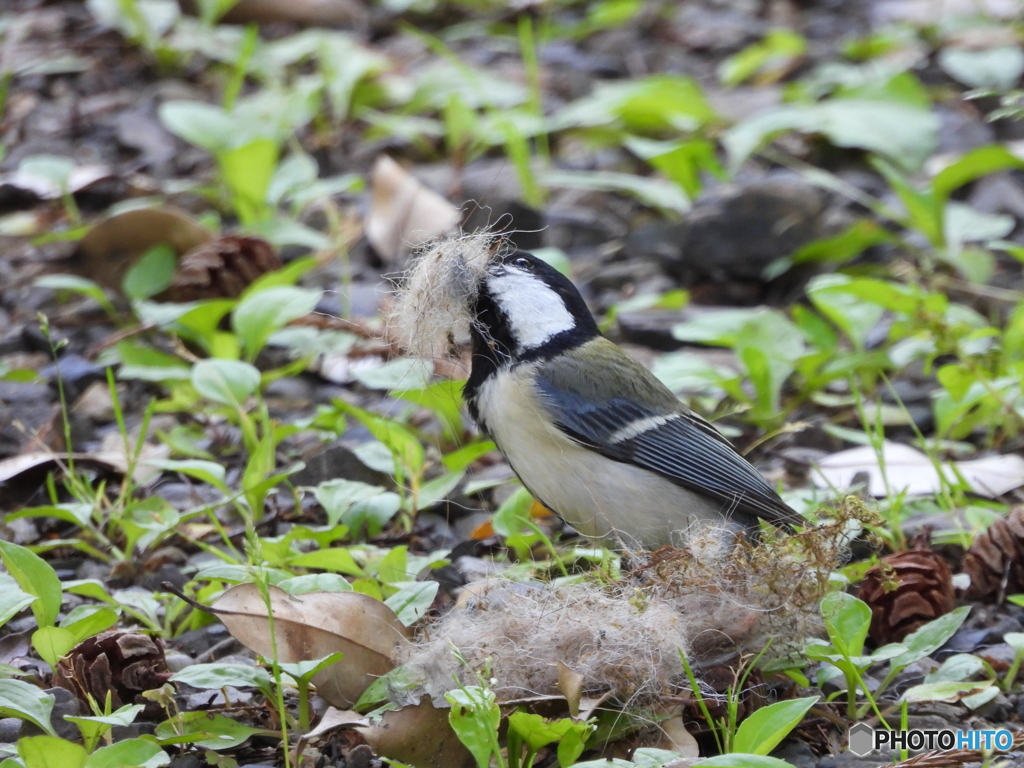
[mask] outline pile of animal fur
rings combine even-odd
[[[799,534],[768,539],[754,546],[742,540],[735,546],[724,545],[721,531],[709,530],[692,538],[688,546],[632,555],[632,568],[611,584],[592,579],[559,586],[492,579],[470,585],[453,610],[423,629],[402,660],[406,679],[416,680],[419,687],[398,697],[408,703],[427,693],[439,707],[456,679],[467,685],[488,674],[501,702],[565,694],[560,681],[567,667],[582,679],[582,694],[589,697],[607,696],[621,705],[652,706],[665,696],[688,689],[680,656],[682,652],[696,670],[748,653],[756,654],[768,647],[769,658],[793,650],[819,631],[818,603],[827,590],[829,576],[842,560],[848,520],[865,518],[866,512],[857,500],[850,500],[832,521]]]
[[[460,351],[469,346],[471,325],[474,321],[472,311],[480,284],[493,257],[508,247],[501,239],[485,233],[449,237],[435,241],[426,247],[413,262],[401,281],[388,322],[389,336],[399,343],[411,356],[426,359],[458,359]]]

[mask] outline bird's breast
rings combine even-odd
[[[475,408],[487,431],[523,483],[533,495],[582,534],[597,538],[621,537],[627,544],[653,547],[680,541],[687,529],[699,522],[722,523],[721,504],[680,487],[656,474],[627,463],[614,461],[573,441],[555,425],[533,383],[537,364],[526,364],[509,371],[500,371],[483,382],[476,393]]]

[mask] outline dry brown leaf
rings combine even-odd
[[[453,731],[448,720],[448,710],[434,708],[428,696],[420,704],[385,713],[379,724],[355,727],[378,754],[417,768],[470,768],[476,764],[472,756]]]
[[[1024,484],[1024,458],[1014,454],[991,456],[976,460],[941,463],[942,475],[929,457],[917,449],[903,444],[886,441],[882,447],[882,460],[885,470],[884,474],[873,446],[862,446],[834,454],[821,461],[812,471],[811,476],[816,486],[844,491],[852,487],[857,475],[868,475],[868,493],[877,498],[885,497],[888,492],[895,494],[905,491],[909,496],[936,493],[942,489],[942,476],[952,483],[958,483],[957,472],[961,475],[974,493],[990,498],[995,498]]]
[[[700,756],[698,741],[686,728],[681,714],[660,722],[661,738],[657,748],[675,752],[685,757],[696,758]]]
[[[364,20],[367,15],[366,8],[353,0],[241,0],[221,20],[226,23],[237,23],[254,22],[261,23],[284,22],[296,22],[303,24],[328,26],[345,25],[353,25]]]
[[[400,265],[416,246],[452,231],[459,225],[460,211],[444,198],[424,185],[390,157],[382,154],[375,162],[370,174],[371,204],[365,225],[367,239],[383,260],[393,265]]]
[[[584,675],[558,660],[558,676],[557,687],[559,691],[566,698],[570,714],[574,717],[578,717],[580,710],[580,703],[583,695],[584,681]]]
[[[0,484],[10,481],[31,470],[44,468],[53,469],[67,466],[69,458],[76,462],[91,465],[122,474],[128,471],[129,462],[123,449],[119,450],[115,447],[88,453],[57,453],[41,451],[19,455],[0,461]],[[166,446],[146,444],[140,454],[140,460],[132,477],[136,484],[143,485],[159,474],[160,470],[144,465],[144,460],[169,457],[169,450]],[[119,440],[120,435],[114,434]]]
[[[79,259],[78,269],[85,276],[101,285],[119,290],[124,273],[142,254],[157,245],[169,244],[179,256],[212,238],[214,234],[184,210],[171,206],[161,206],[127,211],[110,217],[95,225],[80,241],[77,252]]]
[[[383,602],[357,592],[314,592],[292,595],[272,585],[269,589],[273,613],[278,660],[287,663],[319,659],[336,652],[345,654],[340,661],[319,672],[312,678],[319,694],[334,707],[349,708],[373,680],[393,669],[395,652],[408,641],[409,631]],[[255,583],[239,584],[226,591],[211,607],[234,637],[253,651],[268,658],[273,656],[267,608]]]

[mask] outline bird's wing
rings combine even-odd
[[[778,495],[758,471],[742,457],[714,427],[690,412],[672,396],[674,407],[645,409],[632,400],[616,395],[595,398],[592,392],[584,394],[566,386],[566,377],[541,369],[534,380],[544,403],[558,427],[575,441],[613,460],[632,464],[657,474],[687,489],[722,502],[723,514],[739,518],[752,515],[789,528],[800,518]],[[644,368],[643,375],[651,376]]]

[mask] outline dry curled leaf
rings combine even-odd
[[[938,553],[925,549],[917,549],[886,556],[866,573],[859,588],[858,597],[872,609],[870,637],[878,646],[900,641],[924,624],[950,612],[954,608],[955,596],[951,571],[947,563]]]
[[[337,652],[345,654],[340,661],[317,673],[312,679],[319,693],[328,703],[341,708],[349,708],[373,680],[391,670],[395,665],[393,660],[398,649],[408,642],[409,632],[390,609],[379,601],[357,592],[314,592],[292,595],[272,585],[269,590],[278,660],[287,663],[320,659]],[[210,608],[238,641],[262,656],[273,658],[267,607],[256,584],[246,583],[228,589]]]
[[[951,484],[959,484],[958,476],[963,478],[972,492],[990,498],[995,498],[1024,484],[1024,457],[1013,454],[991,456],[969,461],[939,462],[939,467],[925,454],[907,445],[887,441],[882,444],[881,458],[872,446],[862,446],[837,453],[821,461],[812,471],[811,478],[819,488],[833,488],[843,491],[850,489],[860,476],[866,475],[868,479],[868,493],[877,498],[883,498],[890,494],[926,495],[942,491],[944,477]]]
[[[282,263],[271,243],[257,237],[240,235],[227,235],[202,244],[191,250],[182,257],[167,293],[168,297],[174,302],[185,302],[216,298],[236,298],[253,282],[262,275],[281,268]]]
[[[965,595],[968,599],[997,599],[1002,595],[1024,591],[1024,507],[1017,507],[1004,518],[996,519],[986,531],[977,535],[965,557],[964,570],[972,579]]]
[[[140,256],[155,246],[167,244],[180,256],[214,237],[213,233],[185,211],[172,206],[161,206],[127,211],[110,217],[95,225],[80,241],[77,252],[79,261],[78,268],[83,275],[104,286],[119,290],[125,273]]]
[[[383,260],[393,265],[400,265],[416,246],[453,231],[460,222],[460,211],[440,195],[426,187],[390,157],[382,154],[375,162],[370,174],[371,196],[370,210],[365,223],[365,233],[370,243]]]
[[[472,756],[453,731],[448,720],[448,710],[435,708],[426,696],[420,704],[385,713],[379,723],[355,727],[377,754],[396,760],[416,768],[470,768],[476,764]]]

